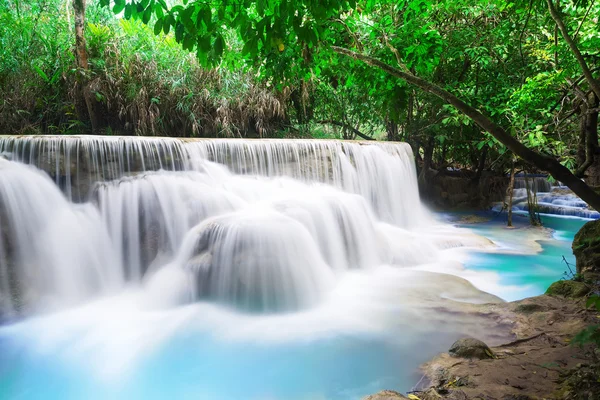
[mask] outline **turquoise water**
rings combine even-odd
[[[500,277],[500,284],[508,286],[518,286],[519,290],[514,293],[494,293],[508,301],[512,301],[527,297],[535,296],[544,293],[550,284],[562,278],[569,278],[569,269],[566,263],[569,263],[573,272],[575,271],[575,259],[572,253],[571,245],[576,232],[588,221],[583,219],[546,215],[541,216],[544,227],[552,230],[551,237],[546,240],[538,240],[543,250],[539,253],[530,255],[526,254],[506,254],[475,252],[471,254],[465,264],[468,269],[497,272]],[[505,221],[496,218],[486,223],[458,225],[467,228],[481,235],[497,241],[501,243],[508,242],[509,247],[512,239],[518,240],[523,230],[529,229],[527,218],[520,216],[514,216],[514,230],[504,228]],[[495,217],[493,213],[481,213],[485,217]]]
[[[385,389],[409,391],[421,377],[416,367],[447,347],[460,335],[469,333],[469,327],[457,328],[448,319],[428,325],[407,310],[390,300],[369,308],[375,327],[381,311],[387,320],[382,329],[371,329],[352,319],[362,311],[351,305],[340,314],[348,320],[333,329],[322,328],[325,334],[304,336],[300,331],[304,323],[292,320],[262,325],[256,330],[265,334],[248,333],[248,319],[237,319],[225,329],[210,329],[213,315],[201,307],[183,318],[168,313],[155,320],[147,321],[127,313],[114,317],[115,307],[84,309],[75,317],[49,316],[0,329],[0,399],[269,399],[355,399]],[[502,286],[496,294],[508,300],[542,294],[549,284],[561,278],[567,269],[561,256],[574,263],[570,248],[574,233],[587,221],[544,216],[544,224],[555,232],[541,243],[542,251],[536,255],[470,252],[464,263],[469,270],[497,273]],[[489,222],[463,226],[508,248],[526,240],[526,219],[516,219],[517,230],[505,230],[503,221],[497,219]],[[311,332],[328,323],[329,316],[325,312],[321,324],[312,322]],[[375,301],[375,291],[362,296],[358,303]],[[205,326],[199,328],[196,323],[207,319]],[[240,333],[236,340],[224,337]],[[331,320],[340,320],[340,315],[332,315]]]
[[[60,344],[31,343],[31,327],[27,323],[17,329],[0,330],[0,398],[5,399],[282,399],[302,400],[309,399],[357,399],[383,389],[409,390],[420,377],[415,367],[450,345],[457,335],[451,333],[437,332],[407,339],[399,335],[377,334],[338,334],[333,337],[282,342],[226,341],[196,330],[192,325],[181,329],[134,360],[133,364],[121,371],[118,366],[124,362],[119,353],[115,357],[101,354],[113,351],[100,343],[97,349],[84,349],[82,343],[88,332],[77,332],[62,339]],[[111,372],[112,361],[116,370]]]
[[[44,355],[31,354],[24,348],[27,344],[4,340],[0,346],[0,364],[3,368],[0,372],[0,398],[55,399],[97,399],[118,398],[141,399],[267,399],[358,398],[386,387],[396,388],[405,387],[410,381],[397,372],[412,368],[411,364],[422,362],[422,357],[409,358],[390,342],[365,338],[338,338],[331,340],[280,346],[242,345],[223,344],[198,335],[190,336],[180,335],[174,337],[155,353],[147,356],[139,366],[122,381],[118,379],[106,381],[96,379],[86,371],[69,364],[68,359],[57,359],[61,352]]]

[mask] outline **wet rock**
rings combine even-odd
[[[438,173],[431,171],[419,181],[419,188],[423,199],[432,205],[444,209],[471,208],[478,208],[485,209],[495,202],[500,201],[504,198],[508,184],[508,178],[504,176],[500,176],[494,175],[485,171],[479,180],[474,180],[475,174],[471,171],[446,171],[443,173]]]
[[[579,230],[574,239],[572,246],[573,253],[576,258],[576,264],[577,272],[581,274],[592,274],[600,277],[600,220],[588,222]]]
[[[363,398],[363,400],[408,400],[408,398],[399,393],[395,391],[388,390],[384,390],[373,395],[370,395]]]
[[[570,280],[563,280],[552,283],[545,293],[551,296],[560,296],[568,298],[578,298],[582,297],[586,295],[590,292],[590,288],[584,283]]]
[[[466,358],[473,359],[471,358],[480,359],[490,359],[494,358],[494,354],[490,348],[483,342],[477,339],[471,338],[463,338],[458,340],[450,347],[449,351],[450,355],[454,357]]]
[[[465,215],[458,220],[459,223],[464,224],[472,224],[485,223],[490,221],[491,219],[490,218],[477,215]]]

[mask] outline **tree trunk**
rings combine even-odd
[[[377,59],[357,53],[347,49],[334,46],[331,48],[336,52],[364,62],[365,63],[404,80],[408,83],[418,87],[424,91],[435,95],[461,112],[503,144],[516,155],[539,169],[550,173],[554,178],[567,186],[576,194],[596,210],[600,210],[600,195],[555,159],[551,157],[535,152],[527,147],[486,116],[451,93],[430,82],[411,74],[397,69]]]
[[[476,174],[473,180],[477,183],[480,179],[484,170],[487,157],[488,150],[489,146],[484,146],[479,161],[476,172]]]
[[[508,217],[507,226],[509,227],[513,227],[512,220],[512,213],[513,197],[514,191],[515,169],[515,163],[513,158],[511,169],[510,180],[508,188],[508,198],[509,198],[507,211],[508,213]]]
[[[589,107],[584,103],[581,108],[580,141],[583,140],[585,144],[585,157],[584,162],[579,165],[579,167],[575,173],[575,175],[581,178],[585,176],[587,170],[594,164],[598,147],[598,98],[592,93]]]
[[[579,118],[580,122],[578,142],[577,153],[577,160],[578,170],[581,169],[585,162],[587,157],[586,152],[586,141],[587,107],[586,103],[582,103],[579,113]],[[575,175],[577,176],[579,175],[576,171]]]
[[[84,100],[91,126],[92,133],[96,134],[98,130],[98,125],[89,79],[89,67],[84,32],[85,34],[85,0],[73,0],[73,5],[75,17],[75,53],[78,70],[78,83],[80,87],[82,96]]]
[[[433,159],[434,145],[434,140],[433,136],[430,136],[424,149],[423,162],[423,167],[419,175],[418,180],[421,185],[425,184],[428,176],[430,176],[430,172],[432,164]]]
[[[600,104],[599,100],[593,92],[589,103],[590,107],[585,113],[582,113],[582,119],[581,128],[583,132],[579,135],[585,137],[585,147],[586,151],[585,160],[580,166],[576,173],[576,176],[584,178],[587,184],[593,186],[600,186],[600,160],[598,136],[598,108]]]
[[[387,140],[390,141],[398,141],[399,137],[398,136],[398,123],[391,118],[386,119],[386,124]]]
[[[529,178],[526,171],[524,171],[524,176],[526,189],[528,208],[529,219],[532,226],[541,226],[541,220],[537,208],[538,208],[537,201],[537,194],[534,187],[533,182],[530,186]]]

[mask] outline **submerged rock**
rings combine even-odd
[[[560,296],[570,298],[578,298],[583,297],[590,292],[590,288],[584,283],[571,280],[563,280],[552,283],[545,293],[551,296]]]
[[[189,252],[183,265],[194,277],[196,292],[199,297],[218,301],[244,311],[257,312],[276,312],[297,310],[313,305],[330,285],[333,278],[333,271],[322,259],[316,244],[305,227],[293,219],[277,213],[233,213],[218,217],[197,226],[188,236],[185,246]]]
[[[471,338],[463,338],[458,340],[450,347],[449,352],[451,356],[463,358],[490,359],[494,358],[494,354],[487,344],[477,339]]]
[[[576,259],[577,272],[583,274],[600,276],[600,220],[587,222],[578,232],[573,240],[572,249]]]

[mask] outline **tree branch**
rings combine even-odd
[[[384,71],[391,75],[402,79],[408,83],[418,87],[422,90],[438,97],[461,112],[503,144],[516,155],[540,169],[548,172],[556,179],[562,182],[581,198],[594,208],[600,211],[600,195],[595,192],[584,182],[575,176],[565,167],[553,158],[536,152],[528,148],[511,135],[480,112],[457,97],[453,94],[431,82],[425,80],[412,74],[404,72],[372,57],[357,53],[348,49],[333,46],[332,50],[339,54],[342,54]]]
[[[375,139],[361,132],[357,129],[345,123],[339,121],[333,120],[321,120],[316,123],[323,124],[335,125],[348,130],[352,132],[358,136],[366,140],[374,141]]]

